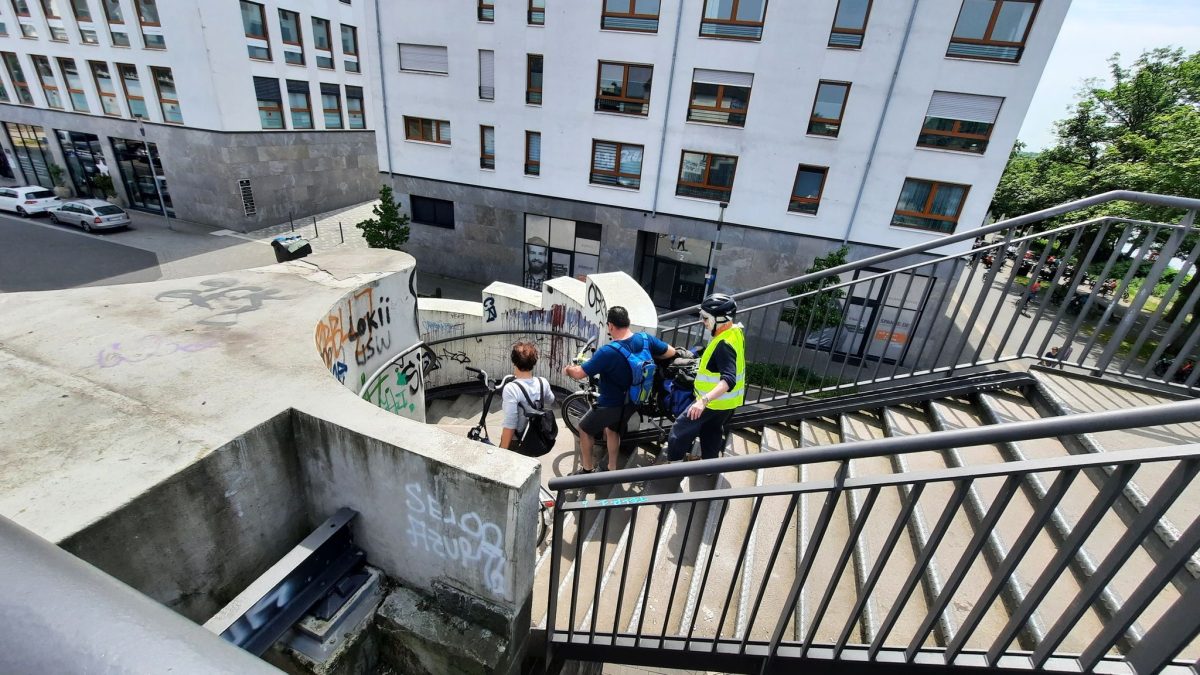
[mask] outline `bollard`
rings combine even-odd
[[[339,220],[338,225],[339,229],[340,243],[344,244],[344,234],[342,224],[341,220],[340,222]]]
[[[319,233],[317,225],[317,220],[315,216],[313,216],[312,219],[314,230],[314,239],[319,238]]]

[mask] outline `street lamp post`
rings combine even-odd
[[[715,241],[710,247],[705,278],[705,295],[706,297],[712,293],[715,285],[715,275],[713,272],[713,267],[715,256],[715,252],[721,248],[721,231],[723,223],[725,210],[728,206],[728,202],[719,202],[720,211],[717,226]]]
[[[146,138],[145,130],[143,122],[143,117],[139,115],[136,117],[138,128],[138,132],[142,140],[151,172],[151,177],[154,183],[162,215],[169,230],[173,230],[173,225],[167,213],[163,196],[159,183],[157,171],[154,165],[154,159],[151,153],[149,144]]]

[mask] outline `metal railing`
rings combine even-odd
[[[1193,226],[1200,200],[1129,192],[1112,192],[904,249],[889,252],[735,295],[743,304],[737,316],[747,332],[748,403],[775,403],[820,393],[852,391],[865,386],[917,377],[948,377],[976,367],[1029,359],[1195,392],[1200,371],[1194,367],[1200,339],[1194,318],[1200,288],[1191,277],[1200,256],[1200,231]],[[1038,223],[1113,201],[1124,201],[1189,210],[1180,223],[1169,225],[1109,216],[1037,229]],[[699,322],[687,319],[696,307],[660,315],[663,339],[678,345],[693,346],[707,338]],[[969,250],[953,251],[954,245],[975,238],[977,243]]]
[[[1200,420],[1200,401],[1193,401],[793,450],[782,450],[710,460],[553,479],[548,486],[557,493],[546,628],[548,649],[563,649],[571,658],[621,661],[637,652],[636,661],[696,667],[765,672],[839,663],[892,667],[939,666],[1147,673],[1191,665],[1200,653],[1185,653],[1186,662],[1174,660],[1200,632],[1200,581],[1171,597],[1162,593],[1200,546],[1200,520],[1193,521],[1151,569],[1136,570],[1141,580],[1121,604],[1107,608],[1102,628],[1079,639],[1080,618],[1106,594],[1112,580],[1200,471],[1200,444],[879,475],[848,476],[849,460],[994,444]],[[1065,607],[1047,602],[1047,597],[1136,473],[1144,465],[1166,466],[1154,494],[1131,520]],[[670,491],[607,499],[568,499],[568,490],[814,464],[839,461],[841,467],[831,479],[683,492]],[[1036,476],[1050,484],[991,577],[968,584],[968,574],[993,530],[1012,515],[1008,506],[1024,482]],[[1034,541],[1049,525],[1072,484],[1087,470],[1110,470],[1048,561],[1030,555]],[[850,611],[834,612],[839,580],[867,527],[887,534],[867,574],[863,569]],[[881,581],[903,532],[920,506],[939,515],[903,577]],[[982,622],[1015,569],[1035,569],[1036,579],[1006,614],[1002,629],[981,630]],[[995,494],[967,540],[946,538],[971,490],[990,481]],[[610,531],[624,530],[620,544],[585,546],[578,526],[573,543],[564,539],[564,520],[599,523],[602,544]],[[934,555],[951,557],[952,569],[934,596],[913,597]],[[627,587],[635,541],[650,541],[649,530],[637,531],[639,521],[654,530],[641,586]],[[858,505],[845,536],[829,534],[834,513],[852,500]],[[948,632],[942,619],[951,606],[971,608],[958,627]],[[755,537],[773,543],[765,560],[750,561],[746,555]],[[800,531],[793,569],[785,569],[781,552]],[[874,509],[883,493],[899,497],[899,510]],[[725,521],[735,511],[751,526],[753,534]],[[807,501],[820,506],[812,523],[804,522]],[[866,610],[870,602],[887,611],[881,619]],[[692,525],[707,520],[701,542],[688,540],[701,532]],[[801,596],[817,603],[800,612]],[[714,613],[698,620],[701,604]],[[1045,619],[1051,628],[1029,632]],[[829,564],[829,547],[836,548],[836,562]],[[735,562],[717,553],[737,551]]]

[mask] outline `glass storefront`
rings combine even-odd
[[[642,253],[639,282],[651,297],[656,307],[674,310],[699,303],[704,298],[705,274],[712,243],[708,241],[650,232],[639,232]],[[713,269],[714,278],[717,270]]]
[[[525,222],[525,243],[524,286],[539,291],[544,281],[562,276],[581,277],[598,272],[601,232],[601,225],[526,213]]]
[[[171,199],[156,144],[137,140],[111,138],[120,176],[123,181],[130,200],[130,207],[160,214],[163,210],[157,194],[161,191],[167,214],[174,215]]]
[[[54,184],[47,168],[52,162],[48,142],[42,127],[38,126],[4,122],[4,126],[12,145],[26,184],[52,188]]]
[[[77,196],[105,199],[104,192],[94,186],[93,180],[96,175],[106,172],[107,168],[104,164],[102,147],[99,137],[95,135],[57,129],[57,137],[65,159],[69,176]]]

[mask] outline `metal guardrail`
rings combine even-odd
[[[1200,633],[1200,615],[1193,610],[1200,583],[1196,583],[1131,641],[1128,632],[1200,546],[1200,519],[1191,523],[1079,655],[1056,653],[1066,638],[1200,470],[1200,444],[872,476],[848,477],[846,460],[1200,420],[1200,400],[1155,406],[826,446],[554,479],[549,488],[557,491],[547,632],[548,642],[581,658],[588,647],[639,649],[661,650],[663,663],[697,667],[718,656],[724,666],[744,672],[821,665],[853,659],[854,665],[963,666],[1024,670],[1051,667],[1090,672],[1103,665],[1105,672],[1158,672]],[[580,588],[580,571],[622,564],[605,558],[607,547],[597,546],[596,560],[583,559],[578,535],[568,577],[560,582],[564,546],[561,525],[570,511],[580,523],[589,514],[601,520],[603,531],[658,517],[636,626],[623,630],[616,616],[601,615],[599,599],[604,592],[626,596],[624,571],[617,589],[605,589],[598,573],[594,589]],[[700,509],[720,509],[716,539],[694,562],[692,576],[703,575],[699,588],[706,589],[722,532],[733,538],[723,550],[739,550],[727,589],[715,589],[721,620],[697,625],[695,611],[676,633],[667,630],[675,594],[665,604],[647,602],[653,584],[677,584],[684,556],[677,552],[673,565],[657,559],[668,511],[687,519],[677,551],[686,551],[693,518]],[[1141,466],[1175,461],[1166,479],[1109,550],[1090,577],[1031,652],[1011,649],[1022,628],[1042,607],[1046,596]],[[1039,567],[1037,578],[986,651],[965,649],[1012,572],[1020,566],[1075,480],[1089,468],[1112,468],[1048,564]],[[568,500],[567,489],[837,461],[844,467],[834,479],[595,500]],[[889,611],[863,645],[850,640],[865,603],[879,587],[880,578],[922,493],[936,485],[949,486],[951,494],[926,541],[895,597],[878,599]],[[897,622],[974,484],[999,477],[1003,482],[935,598],[931,598],[918,627]],[[1052,483],[991,578],[977,585],[966,584],[968,571],[1024,481],[1035,474]],[[758,536],[775,543],[767,560],[754,563],[763,572],[745,620],[731,637],[723,627],[746,560],[749,536],[720,524],[735,501],[750,500],[750,523],[758,523]],[[839,639],[831,643],[816,642],[840,577],[868,523],[888,534],[844,624],[832,624]],[[807,494],[822,503],[807,542],[797,553],[798,566],[785,601],[771,613],[759,613],[799,500]],[[819,551],[830,543],[829,526],[836,509],[852,492],[861,496],[860,511],[841,547],[831,578],[823,578],[813,567]],[[974,608],[943,648],[928,648],[925,642],[952,601]],[[821,599],[805,631],[784,640],[785,628],[793,621],[802,589]],[[872,511],[882,490],[905,489],[899,511]],[[765,501],[774,499],[776,507],[769,522],[758,520]],[[1123,658],[1111,652],[1118,643],[1133,645]],[[585,616],[576,609],[580,599],[594,603]],[[559,602],[569,602],[565,627],[560,619]],[[643,631],[646,620],[663,630]],[[779,526],[780,500],[787,500]]]

